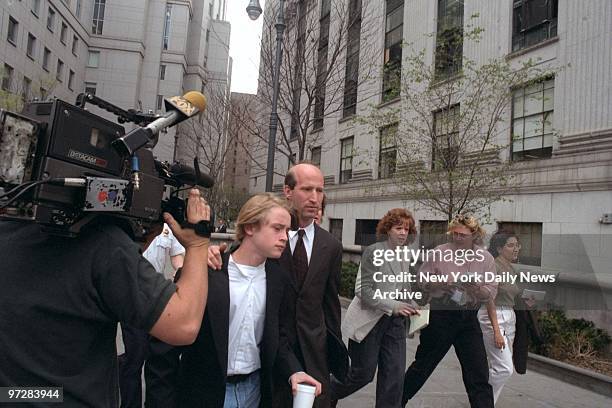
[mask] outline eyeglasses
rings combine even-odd
[[[522,248],[521,244],[517,242],[518,243],[506,243],[508,244],[504,245],[510,249],[520,249]]]
[[[472,236],[472,234],[467,234],[461,233],[454,231],[452,233],[454,237],[462,238],[464,239],[471,238]]]

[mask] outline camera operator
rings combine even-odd
[[[178,345],[192,344],[199,330],[207,299],[208,279],[206,268],[209,239],[197,235],[193,229],[183,228],[168,214],[164,214],[164,219],[177,239],[186,249],[181,281],[175,284],[163,277],[140,253],[140,248],[122,229],[102,218],[81,233],[77,239],[60,237],[43,232],[39,225],[5,221],[0,222],[0,258],[4,263],[0,277],[0,386],[62,386],[65,406],[114,407],[119,406],[116,348],[115,342],[118,322],[148,331],[152,335],[167,343]],[[187,219],[191,224],[210,219],[210,209],[196,188],[189,192]]]

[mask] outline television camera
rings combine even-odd
[[[92,94],[79,94],[75,106],[57,98],[52,101],[27,103],[20,114],[0,109],[0,220],[16,220],[39,223],[48,232],[68,236],[75,236],[87,225],[101,216],[110,216],[136,239],[142,239],[156,223],[162,222],[161,212],[169,212],[181,224],[195,229],[199,235],[209,236],[215,221],[187,224],[184,216],[186,205],[179,192],[196,185],[209,188],[215,184],[211,177],[200,172],[196,157],[193,167],[178,163],[171,164],[155,160],[151,149],[156,145],[159,131],[191,117],[202,111],[206,105],[205,96],[198,92],[189,92],[184,95],[165,99],[166,114],[162,116],[122,109]],[[88,102],[116,115],[118,123],[112,122],[85,109]],[[137,127],[126,134],[123,123],[133,122]]]

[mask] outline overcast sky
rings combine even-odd
[[[246,12],[246,8],[250,0],[229,0],[227,8],[227,17],[231,25],[231,29],[230,48],[229,53],[233,60],[231,92],[256,93],[259,68],[259,60],[260,44],[263,20],[263,12],[257,21],[250,20]],[[265,0],[260,0],[261,7],[264,8]]]

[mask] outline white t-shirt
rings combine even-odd
[[[153,266],[158,273],[164,274],[165,266],[171,257],[185,253],[185,249],[184,248],[173,235],[168,225],[164,223],[162,233],[153,240],[143,255]],[[172,276],[165,276],[168,278],[172,278]]]
[[[227,375],[249,374],[261,368],[260,353],[259,346],[262,340],[264,328],[266,307],[266,279],[265,262],[258,266],[238,265],[230,255],[228,266],[229,289],[230,295],[229,325],[228,344],[228,364]]]

